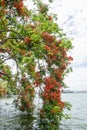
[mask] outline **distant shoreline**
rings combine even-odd
[[[78,91],[74,90],[64,90],[63,93],[87,93],[87,90],[82,90]]]

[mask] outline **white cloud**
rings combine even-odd
[[[77,67],[79,68],[75,68],[72,73],[69,74],[67,78],[66,76],[65,82],[69,87],[71,90],[87,90],[87,68],[81,68]]]
[[[77,65],[77,64],[81,64],[82,63],[87,62],[87,38],[85,37],[80,38],[82,37],[77,37],[79,38],[75,38],[73,41],[73,43],[74,47],[72,51],[72,56],[73,54],[74,59],[73,63]]]

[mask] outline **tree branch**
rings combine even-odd
[[[20,39],[15,37],[13,38],[9,37],[7,38],[6,38],[1,41],[0,42],[1,45],[3,45],[7,40],[12,39],[17,39],[15,40]]]
[[[11,76],[9,76],[9,75],[5,73],[0,71],[0,75],[3,75],[9,77],[7,78],[11,78]]]
[[[10,29],[6,30],[0,30],[0,33],[7,32],[12,32],[20,36],[18,37],[20,38],[15,38],[17,37],[13,38],[9,37],[4,39],[5,40],[0,41],[0,44],[4,44],[7,40],[12,39],[19,39],[24,40],[24,37],[22,35],[15,31]]]
[[[13,57],[11,56],[5,59],[1,62],[0,63],[1,64],[5,62],[7,60],[11,59]]]

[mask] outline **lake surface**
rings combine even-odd
[[[32,130],[33,123],[32,122],[32,117],[31,117],[25,113],[21,112],[15,108],[13,103],[14,97],[12,98],[1,98],[0,101],[0,130]],[[63,100],[66,101],[70,102],[72,104],[72,108],[70,112],[69,112],[71,115],[71,119],[69,120],[64,120],[61,122],[60,129],[57,130],[87,130],[87,93],[66,93],[62,95]]]
[[[87,93],[66,93],[68,94],[63,94],[63,99],[64,101],[68,101],[72,104],[72,108],[70,112],[71,116],[71,119],[67,121],[63,121],[62,128],[62,130],[87,130]]]

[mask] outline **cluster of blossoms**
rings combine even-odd
[[[20,2],[18,1],[17,3],[16,0],[15,0],[13,6],[14,8],[15,6],[16,10],[20,13],[18,14],[22,14],[23,16],[24,12],[24,7],[23,0],[20,0]]]
[[[46,86],[44,88],[44,94],[43,92],[41,96],[44,98],[44,103],[51,102],[49,101],[59,103],[60,102],[61,94],[60,90],[62,86],[60,82],[58,82],[51,76],[46,78],[45,79],[45,84]]]
[[[1,0],[0,3],[3,9],[4,13],[2,14],[8,14],[9,12],[13,14],[15,12],[13,10],[16,9],[15,11],[17,11],[18,15],[23,15],[21,16],[25,15],[24,10],[24,5],[23,0],[9,0],[11,1],[7,0]],[[12,9],[12,10],[11,10],[11,9]]]
[[[23,85],[20,91],[20,93],[18,97],[15,101],[16,106],[22,111],[26,111],[33,112],[34,108],[33,101],[35,93],[34,87],[33,87],[29,81],[27,81],[27,79],[25,75],[24,74],[21,80],[21,84]]]
[[[34,88],[31,86],[26,86],[25,89],[21,90],[20,95],[16,101],[15,99],[17,107],[20,107],[18,108],[22,111],[27,111],[32,112],[34,110],[34,106],[32,101],[33,101],[34,96],[35,92],[34,94]],[[20,101],[21,103],[22,104],[19,103]]]

